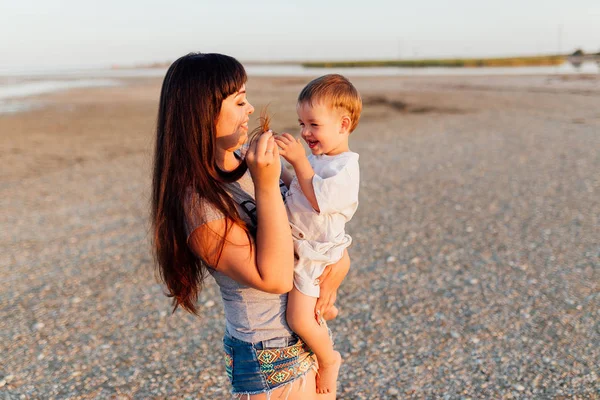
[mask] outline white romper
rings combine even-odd
[[[294,241],[294,248],[297,257],[294,272],[294,285],[303,294],[313,297],[319,297],[320,287],[315,282],[327,265],[333,264],[340,260],[344,251],[351,243],[351,237],[345,233],[345,225],[352,217],[358,207],[359,177],[359,154],[352,152],[345,152],[334,156],[320,155],[309,155],[308,159],[315,173],[312,182],[320,212],[315,211],[302,191],[297,178],[294,178],[286,195],[285,201]]]

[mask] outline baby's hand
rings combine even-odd
[[[293,165],[304,158],[306,158],[306,153],[301,143],[300,139],[295,139],[291,134],[287,133],[283,133],[282,135],[275,137],[275,141],[279,148],[279,154],[283,156],[289,163]]]

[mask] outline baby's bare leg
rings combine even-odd
[[[333,345],[331,341],[327,327],[319,324],[315,318],[314,311],[317,299],[303,294],[294,287],[288,296],[287,315],[287,321],[291,329],[300,336],[305,343],[309,346],[316,355],[319,367],[317,378],[317,393],[330,393],[336,391],[336,383],[341,363],[341,355],[333,349]]]

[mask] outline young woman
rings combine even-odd
[[[162,86],[158,115],[153,184],[152,214],[154,231],[154,244],[158,268],[176,308],[180,306],[189,312],[196,313],[196,300],[208,271],[220,286],[226,321],[224,344],[226,370],[232,384],[232,393],[252,399],[263,399],[289,395],[289,399],[335,399],[335,392],[317,396],[315,386],[315,362],[311,351],[290,329],[286,322],[287,292],[292,289],[294,258],[292,237],[279,184],[281,169],[279,153],[271,132],[265,132],[251,143],[244,155],[239,150],[247,141],[249,116],[255,110],[246,97],[246,74],[242,65],[232,57],[218,54],[189,54],[175,61],[168,70]],[[323,316],[334,303],[336,290],[349,269],[347,252],[340,262],[327,269],[321,277],[321,297],[316,307]]]

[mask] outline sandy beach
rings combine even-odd
[[[352,150],[360,153],[361,187],[359,210],[347,227],[353,238],[351,269],[338,294],[339,318],[330,324],[344,361],[340,374],[338,399],[600,399],[600,74],[563,76],[357,77],[352,79],[364,98],[364,114],[350,140]],[[156,277],[149,242],[149,196],[154,128],[161,78],[122,78],[123,86],[77,89],[38,96],[39,109],[0,116],[0,267],[5,280],[0,295],[0,397],[10,399],[229,399],[221,346],[224,322],[220,296],[212,278],[200,297],[200,318],[172,309]],[[297,133],[295,99],[308,77],[249,77],[248,97],[258,111],[269,103],[273,130]]]

